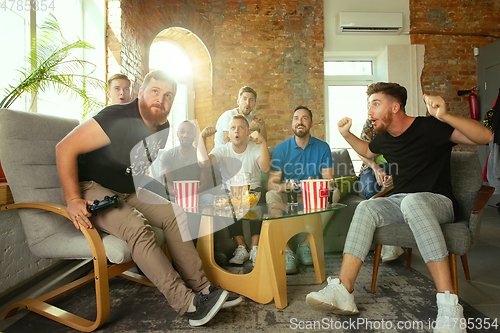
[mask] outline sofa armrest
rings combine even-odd
[[[478,214],[483,208],[486,204],[491,196],[495,190],[495,188],[490,186],[482,185],[482,186],[479,191],[477,198],[474,205],[472,209],[472,213],[474,214]]]

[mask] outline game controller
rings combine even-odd
[[[97,212],[108,208],[113,205],[116,209],[118,205],[119,196],[115,195],[111,197],[105,196],[103,200],[99,201],[100,200],[95,200],[93,204],[87,206],[88,211],[93,215],[97,215]]]

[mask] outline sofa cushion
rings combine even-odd
[[[335,211],[333,215],[326,226],[323,231],[324,245],[324,252],[343,252],[345,241],[350,224],[355,210],[358,204],[365,199],[353,194],[348,194],[340,200],[339,203],[346,204],[346,208]]]
[[[345,197],[348,193],[350,193],[354,186],[357,177],[353,176],[351,177],[343,177],[335,178],[336,186],[339,189],[340,193],[340,200]]]
[[[334,173],[335,178],[346,177],[354,177],[356,176],[352,162],[347,149],[332,149],[332,157],[333,161]]]

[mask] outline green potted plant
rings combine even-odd
[[[77,38],[77,41],[70,42],[65,39],[56,18],[51,13],[40,28],[40,36],[33,40],[30,54],[27,58],[27,63],[31,67],[19,69],[21,76],[17,81],[17,85],[11,85],[5,90],[6,94],[0,103],[0,108],[9,108],[15,100],[25,93],[32,93],[31,109],[38,93],[53,89],[59,94],[69,94],[70,98],[81,97],[83,102],[83,117],[90,112],[103,108],[105,105],[87,92],[88,87],[106,91],[106,82],[90,76],[94,71],[96,66],[92,63],[72,56],[72,51],[79,49],[94,49],[93,46]],[[88,70],[92,68],[89,74],[80,74],[84,69]]]

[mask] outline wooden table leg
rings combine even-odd
[[[203,268],[207,277],[212,284],[219,286],[225,289],[247,297],[261,304],[267,304],[273,300],[273,292],[271,286],[266,258],[264,254],[266,252],[265,247],[259,246],[255,265],[252,271],[247,274],[234,274],[222,268],[215,262],[214,255],[213,224],[213,218],[209,216],[201,216],[200,233],[206,235],[199,238],[197,242],[197,249],[203,264]]]
[[[287,288],[286,273],[285,250],[286,241],[283,228],[280,228],[281,225],[280,220],[272,220],[270,221],[263,221],[263,223],[261,231],[260,242],[264,247],[266,249],[265,254],[267,261],[267,268],[270,281],[270,285],[272,288],[272,292],[276,307],[282,309],[287,306]]]
[[[259,303],[266,304],[274,299],[276,307],[282,309],[287,306],[287,289],[286,276],[285,247],[290,238],[299,233],[304,232],[308,233],[317,283],[325,282],[325,269],[324,252],[321,217],[319,213],[309,215],[263,221],[259,244],[259,248],[254,268],[249,274],[233,274],[218,266],[214,258],[213,218],[209,216],[201,216],[200,235],[206,235],[199,238],[197,244],[198,252],[202,261],[205,273],[212,284],[217,285],[225,289],[247,297]]]
[[[286,263],[285,262],[285,247],[288,241],[295,235],[301,232],[305,232],[309,233],[308,238],[310,242],[317,283],[321,283],[325,281],[325,270],[324,253],[321,218],[320,214],[312,214],[305,216],[298,216],[287,218],[264,221],[262,226],[260,242],[269,250],[266,252],[269,274],[274,296],[275,304],[277,308],[285,308],[287,305]]]

